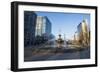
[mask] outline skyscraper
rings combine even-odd
[[[77,30],[78,28],[78,33],[79,41],[82,45],[86,46],[89,45],[89,30],[86,20],[84,20],[78,25]]]
[[[24,11],[24,46],[32,46],[34,42],[35,32],[36,21],[37,15],[32,11]]]
[[[41,36],[45,34],[46,35],[50,35],[51,33],[51,23],[49,19],[45,16],[37,16],[36,25],[35,31],[36,30],[35,32],[35,36]]]

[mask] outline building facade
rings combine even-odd
[[[37,16],[36,25],[35,31],[36,29],[35,34],[35,36],[41,36],[45,34],[46,35],[50,35],[51,33],[51,23],[47,17],[45,16]]]
[[[79,38],[78,34],[79,36],[78,32],[75,32],[74,35],[74,39],[73,40],[74,44],[79,44]]]
[[[88,26],[86,22],[86,20],[83,20],[77,27],[77,31],[78,35],[79,43],[85,46],[89,45],[90,40],[88,39],[90,39],[89,36],[90,36],[89,33],[90,33],[89,30]]]
[[[32,46],[34,43],[35,32],[36,22],[37,15],[32,11],[24,11],[24,44],[25,48],[27,46]]]

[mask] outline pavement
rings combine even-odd
[[[42,48],[36,51],[37,50],[33,50],[33,52],[32,56],[28,57],[24,57],[24,61],[26,62],[31,61],[42,61],[55,60],[64,60],[77,59],[86,59],[90,58],[90,48],[72,48],[69,47],[65,48],[56,48],[50,49],[52,48],[42,49]]]

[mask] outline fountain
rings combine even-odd
[[[57,48],[62,48],[64,43],[64,41],[61,37],[61,34],[57,35],[60,37],[56,40],[57,46]]]
[[[51,48],[49,47],[54,48],[66,48],[67,47],[66,38],[65,40],[65,36],[64,34],[64,39],[62,39],[62,35],[60,34],[59,34],[57,39],[53,38],[48,40],[49,41],[45,42],[44,47],[48,47]],[[43,45],[43,44],[42,43],[42,45]]]

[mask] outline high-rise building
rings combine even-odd
[[[89,45],[89,41],[90,43],[89,38],[89,30],[86,20],[84,20],[78,25],[77,29],[78,29],[77,33],[78,32],[79,41],[82,45],[86,46]]]
[[[41,36],[45,34],[46,35],[50,35],[51,33],[51,23],[49,19],[45,16],[37,16],[36,24],[36,28],[34,29],[36,29],[35,34],[35,36]]]
[[[24,46],[32,46],[34,42],[35,32],[36,21],[37,15],[32,11],[24,11]]]

